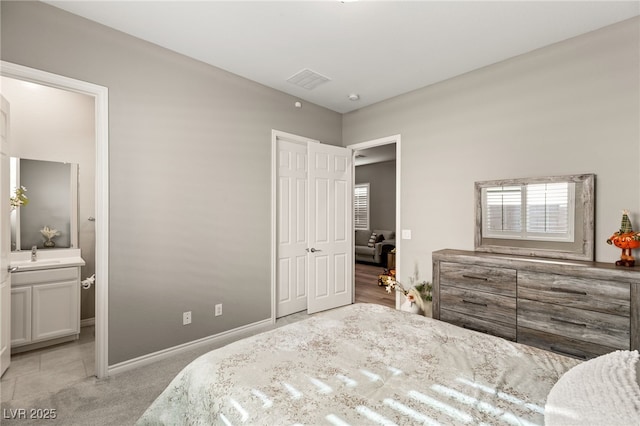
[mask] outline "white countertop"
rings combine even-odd
[[[12,272],[47,269],[60,268],[76,266],[84,266],[86,262],[82,259],[80,249],[39,249],[37,252],[37,261],[31,261],[31,251],[27,250],[15,251],[10,253],[10,264],[11,268],[18,267]]]

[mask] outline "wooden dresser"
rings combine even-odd
[[[460,326],[581,359],[588,359],[619,349],[640,349],[640,268],[617,267],[613,264],[525,257],[456,250],[441,250],[433,253],[433,317]]]

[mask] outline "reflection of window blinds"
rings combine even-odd
[[[573,211],[575,184],[569,182],[555,183],[530,184],[523,186],[513,186],[491,187],[483,189],[483,235],[490,238],[503,238],[551,240],[560,241],[573,241],[573,217],[569,212]]]
[[[369,183],[364,184],[357,184],[354,188],[354,225],[355,229],[369,229]]]
[[[570,198],[569,191],[569,183],[563,183],[539,184],[533,184],[527,185],[527,205],[526,214],[527,232],[554,234],[567,234],[570,230],[570,224],[568,211]]]
[[[509,186],[507,187],[497,187],[487,188],[486,193],[486,218],[485,223],[486,228],[489,232],[498,231],[520,233],[522,228],[521,223],[521,186]]]

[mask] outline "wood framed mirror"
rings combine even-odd
[[[594,244],[595,174],[581,174],[579,175],[553,176],[485,181],[475,182],[475,250],[484,252],[574,260],[594,260]]]

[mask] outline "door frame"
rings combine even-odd
[[[91,83],[4,61],[0,61],[0,75],[7,77],[92,96],[95,101],[95,175],[96,225],[95,236],[96,240],[95,257],[96,272],[95,311],[95,375],[99,378],[108,377],[108,331],[109,241],[109,154],[108,113],[108,88]],[[3,207],[6,201],[2,200]]]
[[[401,278],[401,268],[402,264],[401,260],[402,254],[401,245],[402,241],[401,234],[401,134],[394,135],[375,139],[345,146],[353,150],[354,160],[352,163],[353,171],[352,171],[354,178],[353,183],[355,186],[355,155],[356,151],[394,143],[396,144],[396,198],[395,202],[396,212],[396,221],[395,225],[396,241],[396,276]],[[399,309],[402,303],[402,299],[396,291],[396,309]],[[355,284],[353,290],[353,300],[355,300]],[[355,250],[355,246],[351,249]],[[355,283],[355,275],[354,280]]]

